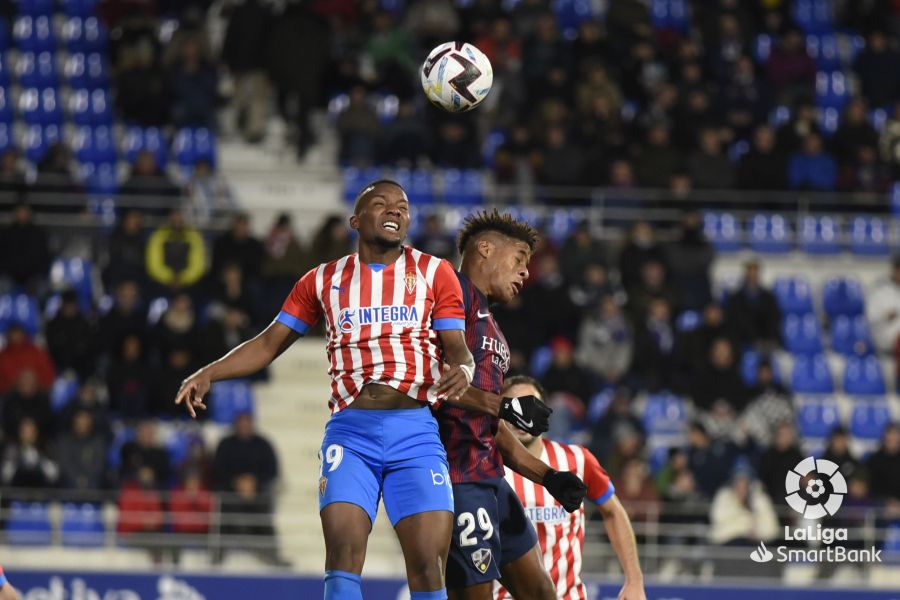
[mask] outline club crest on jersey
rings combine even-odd
[[[351,309],[345,308],[339,314],[339,327],[342,332],[349,332],[355,329],[355,324],[354,319],[356,311]]]
[[[319,484],[319,490],[320,496],[324,496],[327,484],[327,478],[323,476],[324,477],[320,477]]]
[[[492,558],[492,554],[490,548],[482,548],[473,552],[471,556],[474,565],[477,570],[482,573],[486,573],[490,565]]]
[[[411,294],[415,291],[418,279],[417,274],[413,271],[408,271],[404,277],[404,281],[407,292]]]

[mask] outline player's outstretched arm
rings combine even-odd
[[[474,376],[475,365],[473,357],[466,343],[463,329],[444,329],[437,332],[441,343],[446,364],[443,374],[437,384],[436,390],[438,398],[453,403],[458,402],[468,388]]]
[[[598,507],[604,521],[604,525],[613,548],[622,567],[625,577],[625,582],[618,596],[618,600],[646,600],[643,582],[643,577],[639,562],[635,537],[628,514],[616,496],[614,495]]]
[[[504,464],[524,477],[542,486],[569,512],[573,512],[580,507],[587,491],[587,487],[581,479],[573,473],[566,471],[556,471],[533,455],[527,450],[504,422],[500,422],[495,441],[503,459]]]
[[[219,359],[205,366],[183,381],[175,400],[176,404],[184,403],[191,416],[196,417],[196,408],[206,409],[203,399],[209,391],[212,382],[221,380],[248,376],[257,372],[268,365],[301,336],[296,331],[279,322],[275,321],[257,336],[241,344]]]
[[[5,583],[0,589],[0,600],[19,600],[20,597],[14,588],[9,583]]]

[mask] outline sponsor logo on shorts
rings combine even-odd
[[[477,570],[482,573],[486,573],[490,565],[492,558],[492,554],[490,548],[481,548],[473,552],[471,556],[474,565]]]
[[[320,477],[319,484],[319,490],[320,496],[324,496],[327,484],[327,478],[323,476],[324,477]]]

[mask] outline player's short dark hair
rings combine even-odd
[[[534,387],[537,391],[538,398],[544,400],[547,396],[546,391],[542,384],[536,379],[528,375],[515,375],[504,379],[503,388],[504,392],[512,387],[516,385],[529,385]]]
[[[360,207],[360,203],[367,194],[367,192],[377,185],[384,184],[388,184],[396,186],[402,190],[404,189],[399,183],[391,179],[383,178],[370,182],[363,187],[357,195],[354,201],[354,214],[358,214]]]
[[[465,223],[458,237],[458,249],[460,254],[464,253],[466,247],[470,240],[482,233],[488,231],[493,231],[528,244],[531,251],[535,249],[538,238],[537,230],[525,222],[517,220],[508,214],[501,214],[496,208],[491,211],[481,211],[473,214],[466,218]]]

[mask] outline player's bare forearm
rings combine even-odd
[[[16,590],[9,583],[5,583],[0,589],[0,600],[19,600],[20,597]]]
[[[527,450],[513,433],[505,422],[501,421],[495,438],[495,442],[506,466],[529,480],[541,485],[544,477],[551,468]]]
[[[629,593],[620,594],[620,598],[627,598],[627,600],[645,598],[643,590],[643,577],[639,561],[635,536],[627,512],[614,494],[610,499],[598,508],[604,521],[604,525],[613,548],[622,567],[626,581],[622,591]]]
[[[451,403],[465,409],[483,413],[494,416],[498,416],[500,408],[501,396],[484,391],[470,385],[459,399]]]
[[[437,383],[436,392],[439,398],[455,403],[460,399],[469,387],[473,377],[475,366],[474,360],[465,340],[464,331],[460,330],[441,330],[437,332],[441,343],[443,352],[443,357],[446,367],[440,379]]]
[[[184,380],[175,400],[176,404],[184,403],[192,417],[196,416],[195,408],[206,408],[202,398],[208,393],[211,383],[222,380],[248,376],[257,372],[268,365],[300,337],[295,331],[278,322],[273,322],[260,334],[236,347],[224,356],[202,368]]]

